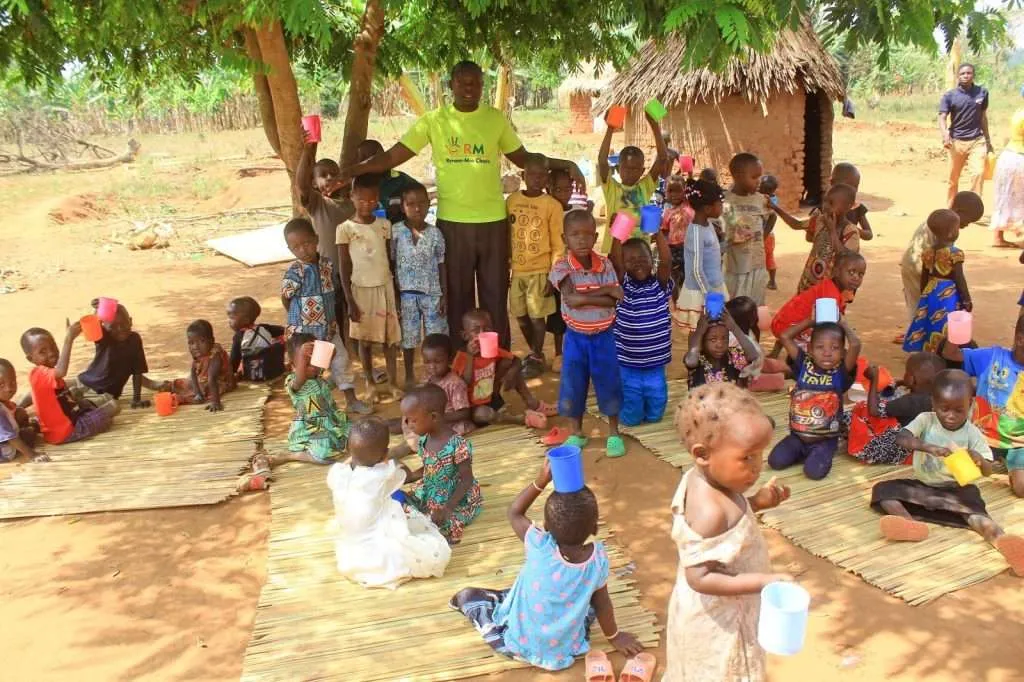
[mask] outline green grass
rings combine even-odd
[[[934,93],[903,95],[888,95],[878,98],[874,107],[869,95],[855,95],[851,97],[856,105],[857,120],[872,123],[900,122],[937,127],[938,106],[942,93]],[[992,91],[990,95],[989,122],[993,141],[997,142],[1005,134],[1004,130],[1014,112],[1024,104],[1024,102],[1017,91]]]

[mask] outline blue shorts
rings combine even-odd
[[[563,358],[558,408],[560,415],[577,419],[584,415],[589,387],[592,382],[601,414],[611,417],[617,417],[623,405],[623,393],[614,334],[611,328],[596,334],[583,334],[570,328],[566,330],[563,342]]]
[[[625,426],[635,426],[645,422],[654,423],[662,420],[667,404],[667,388],[666,371],[664,366],[652,368],[637,369],[620,365],[622,384],[623,404],[619,415],[621,424]]]
[[[993,454],[995,458],[1004,458],[1006,462],[1007,471],[1015,471],[1024,470],[1024,448],[1014,448],[1008,449],[996,448],[992,448]]]
[[[439,312],[440,297],[416,292],[401,292],[400,299],[401,345],[403,349],[411,349],[418,348],[422,341],[425,328],[425,334],[449,334],[449,326],[446,316]]]

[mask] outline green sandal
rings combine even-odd
[[[606,456],[610,458],[618,458],[626,455],[626,447],[624,441],[621,436],[617,435],[607,437],[606,448]]]
[[[564,445],[574,446],[582,449],[587,446],[588,440],[587,438],[579,435],[574,434],[564,441]]]

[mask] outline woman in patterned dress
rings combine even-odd
[[[922,255],[922,292],[917,311],[906,333],[903,349],[907,353],[920,351],[937,352],[940,344],[946,335],[948,313],[960,310],[972,311],[972,304],[963,271],[964,253],[954,246],[959,233],[960,217],[952,210],[944,209],[933,212],[928,219],[929,230],[935,235],[936,241],[933,247],[925,250]]]

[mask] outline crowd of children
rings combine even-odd
[[[179,402],[217,411],[238,382],[281,378],[295,412],[285,452],[256,454],[246,486],[259,489],[276,465],[290,461],[332,465],[327,476],[337,509],[337,569],[363,586],[395,588],[406,580],[442,575],[454,550],[486,502],[473,465],[472,432],[490,424],[513,421],[541,430],[558,414],[571,423],[544,436],[547,444],[587,445],[583,419],[591,389],[609,428],[604,453],[613,458],[627,454],[619,427],[661,422],[668,406],[667,368],[672,361],[672,320],[690,335],[684,363],[690,393],[674,414],[677,431],[694,460],[672,500],[673,540],[679,545],[680,572],[669,609],[666,679],[764,679],[764,653],[755,642],[759,592],[769,582],[791,578],[772,573],[754,513],[786,501],[790,491],[773,481],[749,498],[743,497],[758,479],[774,428],[749,390],[782,390],[791,378],[789,434],[771,448],[766,464],[777,471],[800,464],[809,480],[828,477],[840,445],[865,464],[912,464],[915,478],[879,482],[871,493],[882,537],[894,541],[922,541],[930,522],[973,529],[1000,551],[1017,574],[1024,574],[1024,539],[1005,533],[988,515],[978,487],[957,484],[941,461],[962,447],[986,475],[995,457],[1005,460],[1013,493],[1024,498],[1024,314],[1016,322],[1013,348],[957,346],[947,340],[949,313],[973,308],[957,243],[958,232],[983,214],[977,195],[958,194],[951,210],[936,210],[914,236],[902,270],[912,316],[902,343],[909,356],[899,383],[872,364],[862,371],[868,399],[848,409],[844,401],[862,366],[860,338],[844,316],[867,275],[859,242],[873,238],[865,207],[856,200],[861,175],[851,163],[837,164],[820,210],[800,221],[777,204],[778,182],[752,153],[739,153],[729,162],[730,187],[723,189],[714,170],[672,169],[679,157],[650,118],[658,154],[650,169],[640,148],[624,147],[614,169],[607,159],[614,128],[601,143],[598,172],[610,220],[619,211],[636,213],[658,194],[664,201],[661,229],[619,240],[606,231],[600,251],[598,225],[584,189],[536,153],[524,161],[525,188],[507,196],[511,243],[509,306],[529,349],[521,359],[505,348],[484,352],[484,336],[495,329],[489,310],[471,309],[452,330],[446,313],[445,236],[429,221],[427,188],[407,176],[358,176],[347,195],[334,161],[315,161],[316,144],[307,145],[295,180],[308,215],[287,222],[283,236],[296,260],[287,266],[280,289],[285,325],[261,324],[261,305],[249,296],[229,301],[226,320],[234,335],[229,353],[216,341],[211,323],[198,318],[185,329],[191,364],[189,376],[162,383],[149,379],[143,343],[123,305],[104,327],[91,364],[77,379],[66,378],[80,323],[68,324],[62,347],[46,329],[30,328],[20,338],[30,369],[30,393],[18,405],[14,365],[0,359],[0,462],[22,454],[38,460],[37,436],[52,446],[88,438],[109,429],[128,379],[132,381],[131,407],[144,407],[141,390],[172,391]],[[551,494],[545,503],[543,531],[525,516],[552,478],[546,465],[508,510],[510,523],[525,546],[525,563],[511,589],[465,588],[449,604],[470,619],[493,650],[546,669],[563,669],[589,650],[589,629],[594,620],[639,674],[655,664],[632,635],[618,630],[607,587],[608,556],[596,534],[599,508],[591,490]],[[773,231],[777,220],[804,233],[811,247],[796,292],[770,319],[763,310],[767,290],[777,288]],[[550,368],[543,349],[549,332],[561,361],[557,408],[535,397],[526,382]],[[400,403],[401,419],[391,424],[371,415],[382,383]],[[318,341],[333,346],[329,380],[312,361]],[[368,401],[357,396],[349,344],[358,348]],[[523,416],[511,415],[503,396],[515,392],[523,402]],[[760,349],[760,331],[770,329],[778,343],[770,355]],[[423,467],[412,471],[399,460],[417,452]],[[382,347],[386,372],[374,369],[374,347]],[[407,445],[389,449],[389,434],[401,431]],[[607,659],[593,655],[587,668],[608,670]],[[413,364],[420,355],[424,382],[418,385]],[[333,400],[335,387],[345,398],[344,408]],[[402,348],[404,383],[396,365]],[[367,155],[380,146],[367,140]]]

